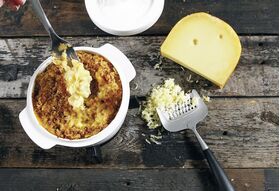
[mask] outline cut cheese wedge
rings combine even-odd
[[[195,13],[181,19],[173,28],[164,42],[161,47],[161,54],[166,57],[183,66],[204,77],[220,87],[222,89],[234,70],[239,60],[241,53],[241,44],[238,36],[231,26],[219,19],[206,13]]]

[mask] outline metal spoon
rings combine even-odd
[[[64,50],[59,49],[59,48],[61,45],[65,47],[66,47],[66,53],[68,58],[70,59],[74,59],[79,60],[78,56],[76,55],[75,51],[70,43],[58,36],[55,32],[46,16],[44,11],[39,1],[40,0],[31,0],[34,12],[36,13],[44,27],[47,31],[51,39],[52,43],[51,48],[52,52],[56,54],[57,55],[61,55],[63,51]]]

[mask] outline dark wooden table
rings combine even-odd
[[[198,89],[202,94],[210,96],[209,115],[206,120],[199,125],[201,135],[213,150],[216,156],[225,169],[237,190],[268,191],[278,191],[278,128],[279,124],[278,101],[278,70],[279,66],[278,49],[279,31],[278,0],[215,0],[206,1],[184,0],[167,0],[164,11],[160,19],[153,27],[142,34],[130,37],[117,37],[106,34],[97,28],[88,17],[83,0],[41,0],[55,30],[75,45],[98,47],[108,42],[118,47],[129,57],[136,69],[137,76],[131,85],[131,104],[124,124],[119,133],[110,141],[102,146],[103,163],[99,164],[94,160],[92,148],[69,148],[57,146],[49,150],[42,150],[31,141],[22,129],[18,119],[18,114],[24,107],[27,87],[30,77],[39,64],[49,56],[49,39],[41,24],[32,12],[29,1],[22,9],[15,13],[5,9],[0,9],[0,168],[0,190],[41,190],[161,190],[217,190],[198,144],[192,133],[163,133],[162,145],[148,144],[144,139],[154,131],[149,130],[139,116],[139,100],[144,100],[153,83],[160,83],[163,79],[172,77],[186,90],[193,88]],[[240,62],[225,88],[221,90],[200,77],[166,59],[160,57],[159,48],[172,26],[183,16],[200,11],[208,12],[228,22],[239,33],[243,48]],[[162,70],[155,70],[153,65],[162,62]],[[189,83],[188,78],[191,73],[194,83]]]

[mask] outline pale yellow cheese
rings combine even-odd
[[[73,109],[77,111],[85,109],[84,108],[84,101],[87,97],[88,98],[91,93],[90,88],[90,84],[92,80],[92,78],[89,71],[85,69],[83,63],[82,63],[77,60],[71,59],[72,60],[67,59],[67,55],[65,49],[64,51],[60,57],[53,56],[53,63],[63,68],[64,72],[64,78],[66,83],[67,89],[67,90],[70,94],[70,96],[68,99],[69,104],[73,106]],[[71,63],[69,67],[69,62]]]
[[[184,102],[187,98],[186,94],[179,85],[175,84],[174,79],[166,79],[162,85],[159,85],[153,88],[150,95],[147,99],[147,101],[144,105],[144,110],[143,108],[142,115],[143,119],[147,121],[147,124],[149,128],[153,129],[159,127],[161,124],[160,120],[157,114],[156,108],[165,107],[169,107],[173,105],[178,103],[180,104]]]
[[[171,31],[161,47],[161,54],[166,57],[202,76],[216,84],[221,88],[223,87],[234,70],[239,60],[241,53],[241,44],[237,34],[227,23],[217,18],[206,13],[195,13],[181,19],[174,27]]]

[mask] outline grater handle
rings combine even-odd
[[[208,147],[197,131],[195,127],[191,128],[196,136],[196,137],[199,142],[204,154],[206,159],[207,159],[209,166],[211,170],[214,175],[219,187],[219,190],[222,191],[233,191],[235,190],[228,178],[223,169],[217,160],[212,152]]]
[[[219,187],[219,190],[222,191],[233,191],[235,190],[227,176],[212,152],[209,148],[205,150],[203,150],[203,152],[207,160],[211,170],[214,175]]]
[[[209,148],[208,147],[208,146],[201,137],[199,133],[197,131],[195,127],[192,128],[192,129],[201,147],[203,151]]]

